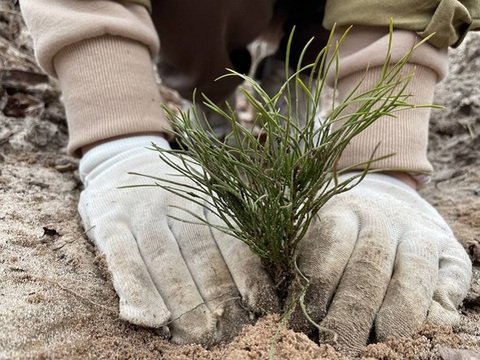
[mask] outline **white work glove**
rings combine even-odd
[[[382,341],[391,336],[410,336],[426,321],[453,325],[459,322],[460,318],[457,308],[466,295],[470,285],[472,265],[467,254],[437,211],[414,190],[400,180],[384,174],[369,174],[362,182],[351,190],[333,197],[320,211],[317,218],[300,244],[298,264],[311,283],[305,298],[305,303],[310,314],[321,326],[334,331],[338,335],[337,347],[344,350],[355,352],[367,343],[372,327],[378,340]],[[293,327],[304,331],[309,325],[296,313],[292,320]],[[331,336],[324,333],[319,339],[332,340]]]
[[[150,136],[139,136],[115,140],[96,146],[85,154],[80,163],[80,174],[86,188],[81,194],[78,208],[88,235],[104,255],[113,279],[113,284],[120,300],[120,318],[135,324],[150,327],[161,327],[168,324],[174,342],[180,343],[193,342],[207,345],[234,336],[254,315],[276,309],[277,302],[272,285],[258,258],[242,242],[208,226],[174,220],[166,215],[172,215],[185,220],[194,220],[190,214],[169,205],[181,207],[214,221],[213,215],[197,204],[186,200],[158,187],[117,188],[128,185],[152,184],[153,180],[127,173],[132,172],[190,182],[187,178],[183,178],[160,160],[156,152],[146,149],[153,142],[162,147],[169,146],[164,138]]]

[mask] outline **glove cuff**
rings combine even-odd
[[[108,167],[107,162],[114,164],[123,161],[132,156],[136,156],[141,152],[145,152],[147,147],[154,143],[159,147],[165,149],[170,149],[170,145],[166,139],[160,136],[148,135],[143,135],[141,136],[135,136],[116,139],[102,143],[94,147],[84,154],[79,163],[79,171],[82,182],[85,183],[85,179],[101,165]]]
[[[368,173],[362,181],[361,183],[365,185],[370,182],[378,183],[380,182],[384,183],[401,188],[406,191],[413,193],[418,194],[416,190],[406,183],[390,175],[381,173]],[[354,172],[349,172],[341,175],[339,178],[341,181],[346,180],[356,175],[360,175],[360,172],[352,171]]]

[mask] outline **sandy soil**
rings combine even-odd
[[[139,328],[119,320],[117,316],[117,299],[103,264],[84,234],[76,209],[81,184],[78,178],[76,161],[66,155],[67,130],[56,84],[44,75],[32,59],[30,40],[12,0],[2,0],[0,6],[0,280],[0,359],[111,359],[266,359],[278,324],[276,317],[263,318],[254,326],[248,326],[232,343],[207,350],[195,345],[173,346],[154,330]],[[410,339],[395,339],[365,347],[359,357],[373,359],[480,359],[480,89],[480,34],[471,34],[461,48],[451,52],[451,68],[449,76],[438,89],[436,102],[445,106],[446,110],[433,112],[430,155],[436,169],[432,183],[422,190],[423,195],[443,214],[474,261],[474,277],[471,289],[462,306],[463,323],[453,328],[426,325]],[[303,335],[284,329],[278,338],[275,355],[276,359],[350,359],[329,346],[316,344]]]

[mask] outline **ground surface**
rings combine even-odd
[[[75,208],[81,188],[77,172],[77,163],[65,154],[67,136],[63,110],[56,85],[41,72],[32,59],[30,40],[13,1],[3,0],[0,4],[0,302],[0,359],[52,358],[59,359],[94,358],[99,359],[124,358],[165,359],[266,359],[277,322],[273,317],[260,320],[255,326],[248,326],[232,343],[208,351],[198,346],[176,346],[169,343],[153,330],[141,329],[118,320],[116,295],[92,245],[86,240]],[[480,86],[480,34],[472,34],[461,48],[451,52],[452,65],[449,76],[438,89],[436,102],[447,106],[445,111],[433,111],[430,157],[437,169],[433,181],[422,193],[443,214],[474,261],[474,277],[471,290],[461,309],[464,316],[462,324],[454,329],[426,326],[410,339],[392,339],[385,343],[367,346],[361,353],[362,358],[387,359],[480,359]],[[283,330],[277,343],[275,359],[348,359],[346,355],[338,353],[328,346],[318,346],[303,335]]]

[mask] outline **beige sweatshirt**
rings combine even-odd
[[[159,40],[147,8],[134,3],[105,0],[86,1],[72,0],[21,0],[24,17],[34,40],[35,52],[39,63],[48,74],[58,78],[62,89],[70,135],[69,152],[76,156],[81,156],[81,148],[97,142],[121,136],[145,133],[167,133],[169,126],[160,107],[162,101],[157,90],[153,68],[153,59],[159,51]],[[433,170],[426,157],[429,109],[415,109],[399,113],[396,119],[387,118],[379,120],[376,124],[352,141],[340,161],[340,167],[350,166],[369,159],[374,149],[380,144],[376,155],[395,153],[391,158],[375,163],[374,168],[406,171],[416,174],[428,174]],[[354,28],[342,47],[338,85],[340,97],[345,97],[363,76],[367,66],[371,69],[360,89],[366,90],[374,84],[384,60],[388,43],[388,32],[386,28],[358,26]],[[440,50],[428,44],[423,44],[414,54],[405,71],[415,70],[415,75],[408,89],[415,104],[431,104],[435,84],[446,75],[447,63],[447,49]],[[398,30],[394,35],[392,61],[398,61],[419,38],[415,32]],[[215,57],[216,53],[207,53],[207,57]]]

